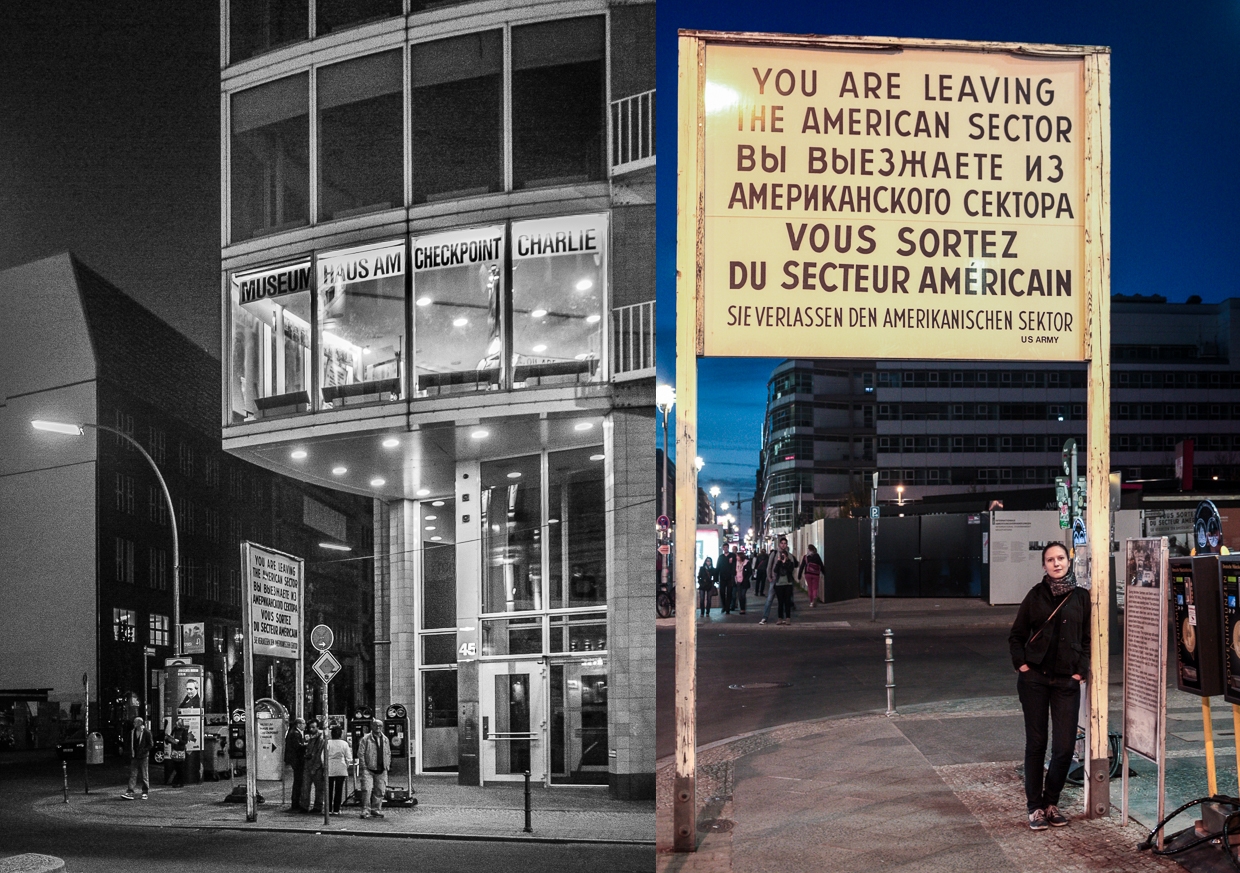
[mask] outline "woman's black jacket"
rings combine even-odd
[[[718,576],[718,569],[704,565],[698,570],[697,583],[698,590],[715,590],[717,586]]]
[[[1009,644],[1013,665],[1018,670],[1024,663],[1045,673],[1065,676],[1076,675],[1085,676],[1089,671],[1091,654],[1090,591],[1076,587],[1065,596],[1067,600],[1055,615],[1052,625],[1042,628],[1047,619],[1059,604],[1061,599],[1052,594],[1049,584],[1045,578],[1028,592],[1019,609],[1009,637]],[[1043,663],[1053,650],[1055,663]],[[1042,629],[1031,643],[1030,636]]]

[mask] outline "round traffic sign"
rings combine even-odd
[[[310,640],[313,647],[320,652],[328,650],[332,645],[334,641],[334,635],[331,629],[327,625],[319,624],[313,628],[310,636]]]
[[[657,519],[657,526],[659,530],[667,531],[670,527],[670,518],[666,515],[660,515]]]

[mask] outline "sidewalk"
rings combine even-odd
[[[658,870],[757,873],[826,869],[848,873],[899,870],[1004,873],[1183,870],[1176,862],[1134,849],[1155,822],[1156,782],[1154,766],[1134,760],[1130,789],[1130,825],[1120,827],[1120,780],[1112,781],[1113,816],[1098,820],[1083,820],[1081,789],[1068,786],[1061,805],[1073,822],[1066,828],[1031,833],[1026,824],[1022,782],[1023,722],[1015,696],[930,704],[905,709],[891,719],[880,713],[790,724],[706,746],[698,750],[699,850],[693,854],[672,854],[672,761],[661,761],[658,771]],[[1169,699],[1167,811],[1206,793],[1200,700],[1173,691]],[[1231,794],[1237,784],[1230,713],[1215,713],[1219,792]],[[1169,833],[1192,824],[1196,811],[1171,824]],[[1118,687],[1113,685],[1111,716],[1119,719]]]
[[[229,781],[209,782],[180,788],[152,785],[149,801],[121,799],[124,784],[93,786],[89,796],[82,793],[80,785],[70,793],[67,806],[60,793],[35,802],[37,812],[82,823],[106,825],[323,833],[389,837],[546,842],[578,842],[652,845],[654,837],[654,804],[611,800],[605,786],[531,787],[532,834],[524,833],[524,786],[464,787],[444,779],[415,779],[416,808],[385,807],[385,819],[361,819],[358,806],[347,806],[324,827],[322,815],[286,812],[281,800],[281,783],[260,783],[259,791],[267,801],[259,806],[256,823],[245,822],[245,803],[223,803],[231,788]]]

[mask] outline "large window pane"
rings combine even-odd
[[[423,594],[423,614],[422,627],[427,628],[456,628],[456,577],[455,500],[437,500],[421,502],[420,522],[422,526]]]
[[[318,72],[319,218],[325,220],[403,206],[403,149],[402,54],[395,50],[321,68]]]
[[[229,388],[229,399],[232,422],[240,422],[268,415],[304,411],[308,408],[311,358],[310,291],[312,268],[309,260],[233,274],[230,280],[232,335]]]
[[[464,390],[484,390],[498,387],[502,342],[504,226],[456,231],[415,238],[412,243],[415,305],[414,361],[418,396]]]
[[[229,33],[230,62],[236,62],[256,55],[288,43],[304,40],[308,38],[308,0],[230,0],[229,9],[230,26]]]
[[[500,191],[503,185],[502,148],[502,76],[503,54],[501,31],[493,30],[417,45],[411,47],[414,203]]]
[[[539,655],[543,654],[542,623],[541,617],[535,616],[511,619],[487,620],[482,621],[482,656],[531,655]]]
[[[537,455],[501,461],[486,462],[481,465],[482,554],[483,570],[482,610],[485,614],[543,609],[541,587],[541,514],[540,459]]]
[[[606,215],[589,215],[513,223],[513,344],[515,388],[559,381],[587,381],[601,377],[600,361],[604,310],[608,228]]]
[[[233,240],[241,240],[307,224],[309,220],[309,160],[308,75],[301,74],[239,92],[232,97],[231,128],[231,211]]]
[[[316,0],[316,25],[317,35],[321,36],[351,26],[374,20],[400,15],[402,11],[402,0]]]
[[[602,446],[587,448],[549,454],[549,495],[548,544],[550,563],[549,595],[551,608],[568,608],[607,604],[604,464]]]
[[[512,104],[514,188],[522,188],[569,184],[605,179],[605,30],[603,17],[589,17],[514,27],[512,31]]]
[[[397,399],[403,396],[402,362],[406,353],[404,336],[405,314],[404,265],[405,248],[403,240],[325,254],[318,259],[318,316],[320,332],[320,382],[323,401],[333,407]]]

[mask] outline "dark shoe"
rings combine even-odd
[[[1063,827],[1068,825],[1069,821],[1060,811],[1056,805],[1049,805],[1045,811],[1046,821],[1053,827]]]
[[[363,811],[360,815],[360,819],[365,819],[369,818],[371,814],[367,811]]]
[[[1030,829],[1036,831],[1046,830],[1049,826],[1045,810],[1037,809],[1030,813],[1028,817],[1029,825]]]
[[[383,818],[385,817],[384,813],[377,811],[372,811],[371,814],[374,817]]]

